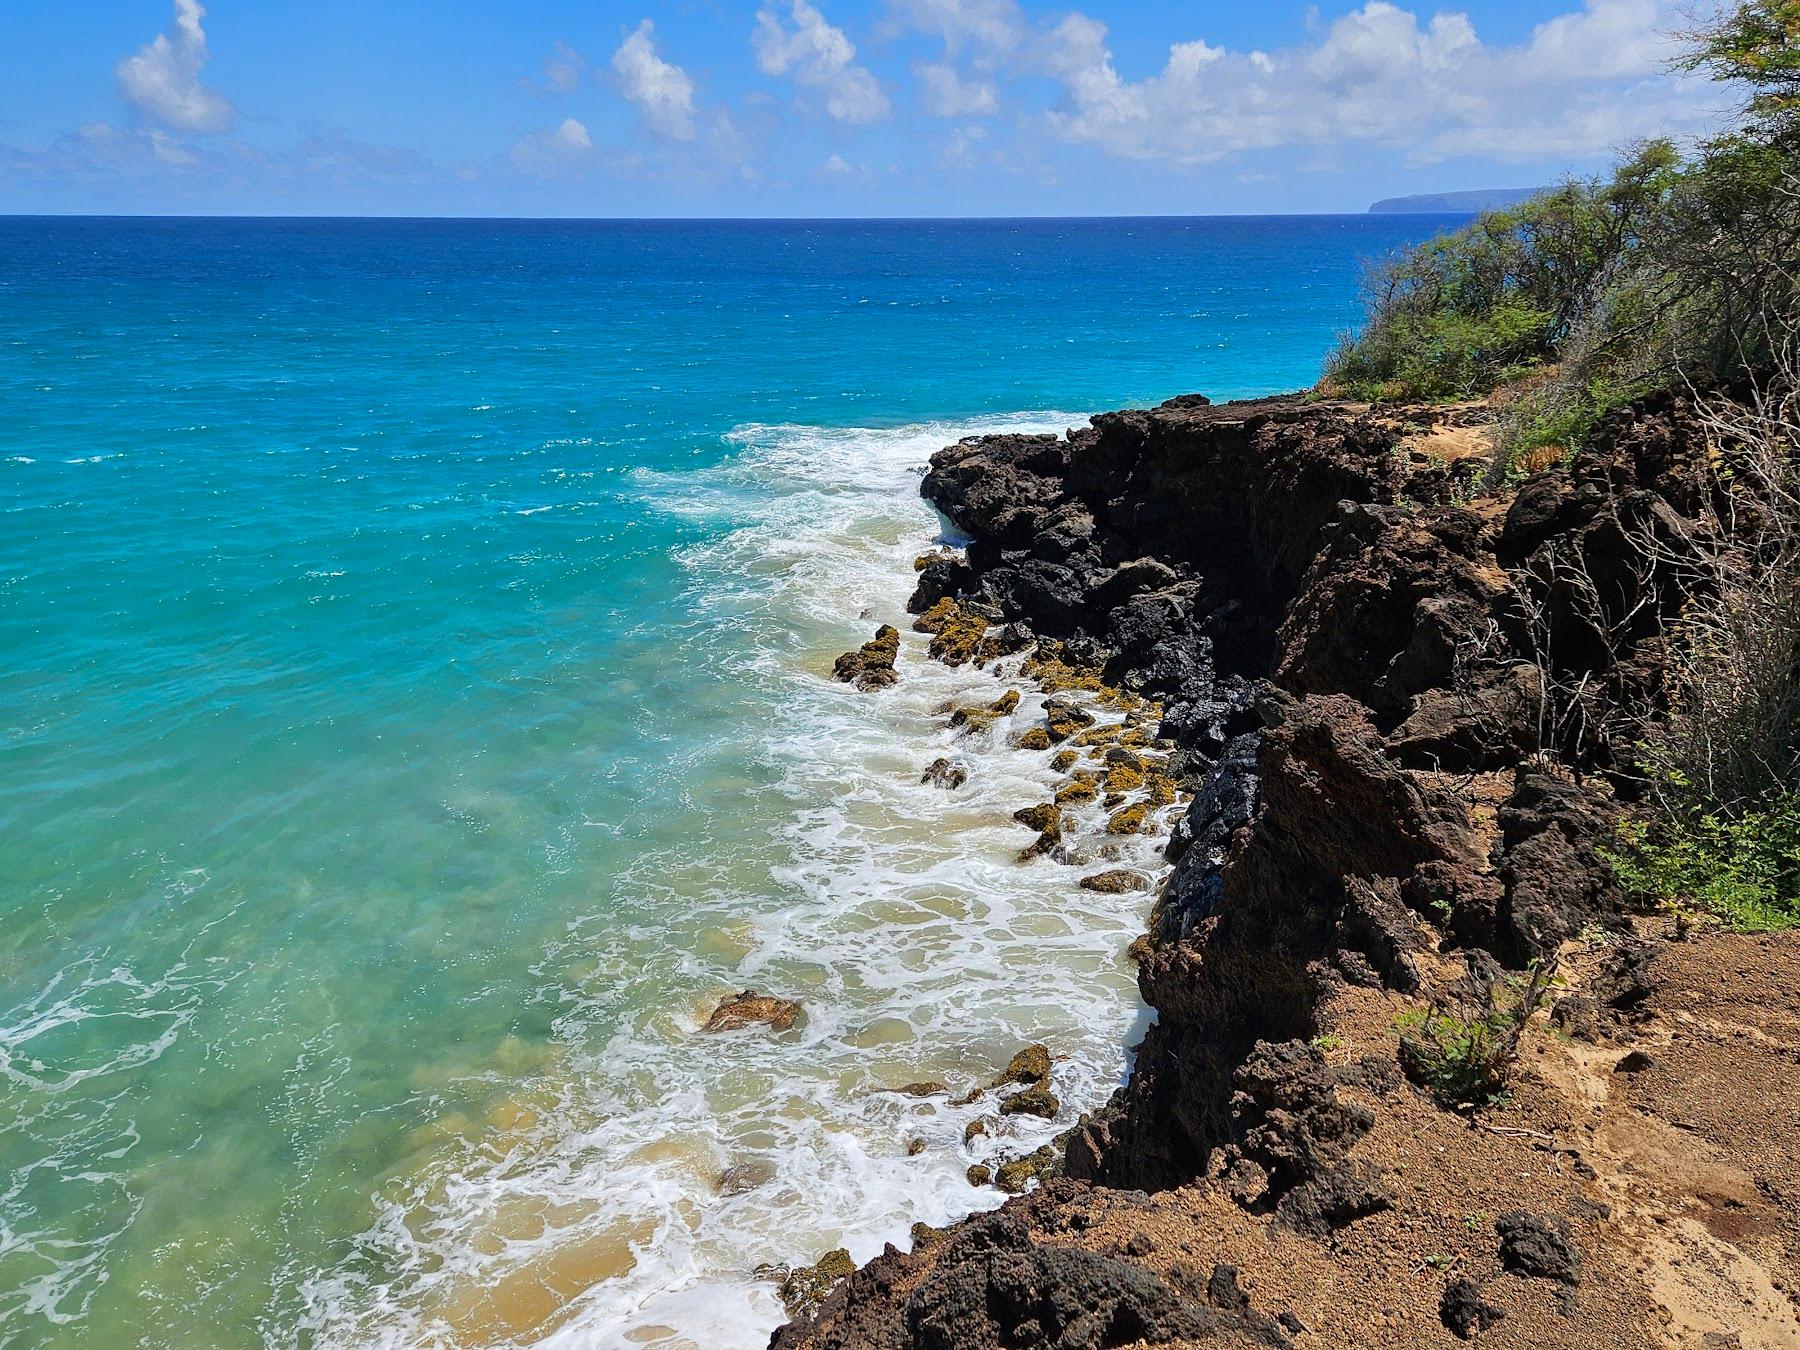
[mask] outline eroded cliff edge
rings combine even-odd
[[[1800,1237],[1790,1159],[1800,1152],[1800,954],[1789,940],[1703,933],[1631,910],[1603,856],[1630,796],[1628,728],[1659,698],[1668,624],[1684,601],[1684,557],[1702,546],[1703,439],[1685,402],[1671,396],[1613,415],[1569,466],[1487,488],[1483,408],[1374,408],[1293,397],[1217,406],[1193,396],[1149,410],[1107,414],[1065,437],[987,436],[939,452],[922,487],[968,547],[925,566],[910,608],[952,607],[1032,637],[1112,684],[1159,701],[1191,803],[1170,841],[1171,872],[1136,955],[1141,992],[1157,1013],[1126,1087],[1065,1139],[1062,1178],[904,1254],[892,1250],[850,1278],[812,1317],[776,1333],[775,1346],[1067,1346],[1234,1344],[1759,1345],[1799,1344]],[[1456,1110],[1402,1044],[1406,1026],[1523,989],[1548,1012],[1531,1018],[1505,1094]]]

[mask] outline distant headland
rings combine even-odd
[[[1473,213],[1506,208],[1528,199],[1544,189],[1538,188],[1512,188],[1508,189],[1483,189],[1398,197],[1377,201],[1368,209],[1371,214]]]

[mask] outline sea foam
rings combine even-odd
[[[611,884],[627,910],[576,923],[543,968],[582,973],[545,990],[562,1008],[557,1059],[486,1121],[457,1131],[381,1196],[382,1214],[344,1265],[307,1283],[307,1325],[329,1345],[523,1342],[565,1346],[759,1347],[786,1314],[763,1267],[806,1263],[838,1245],[864,1261],[919,1221],[938,1226],[1004,1198],[965,1179],[969,1164],[1028,1153],[1120,1083],[1140,1009],[1124,949],[1142,929],[1146,896],[1101,896],[1078,889],[1079,869],[1017,858],[1030,836],[1010,815],[1052,793],[1048,755],[1009,748],[1010,734],[1037,721],[1043,699],[989,670],[947,668],[925,658],[925,637],[906,631],[896,688],[863,694],[826,678],[832,656],[903,614],[915,556],[937,541],[940,523],[916,492],[929,453],[978,430],[1060,430],[1078,418],[1046,415],[868,430],[752,425],[734,432],[735,454],[700,474],[633,474],[650,509],[733,528],[682,555],[694,625],[737,633],[718,676],[732,698],[757,704],[759,778],[744,790],[780,794],[779,827],[769,839],[734,838],[731,821],[695,811],[695,856],[643,856]],[[995,1108],[993,1097],[956,1107],[950,1098],[991,1078],[1018,1048],[1047,1042],[1064,1111],[1054,1123],[1016,1116],[965,1146],[964,1126]],[[786,1037],[751,1031],[701,1039],[697,1029],[713,999],[746,986],[800,999],[805,1021]],[[943,714],[954,703],[991,702],[1011,686],[1026,691],[1017,711],[986,733],[960,736]],[[920,783],[922,769],[941,754],[969,763],[970,783],[953,793]],[[1159,841],[1132,840],[1122,862],[1154,875]],[[928,1079],[950,1084],[950,1096],[907,1097],[890,1089]],[[720,1189],[728,1168],[760,1185]]]

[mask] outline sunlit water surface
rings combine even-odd
[[[824,679],[832,657],[902,611],[915,556],[939,534],[916,483],[932,450],[980,429],[1062,429],[1092,410],[1200,389],[1224,397],[1303,385],[1353,309],[1358,265],[1437,224],[1413,218],[752,225],[0,220],[0,1341],[9,1346],[760,1345],[783,1314],[757,1264],[803,1262],[842,1244],[856,1256],[999,1199],[963,1179],[970,1161],[1030,1148],[1119,1082],[1139,1009],[1125,953],[1148,899],[1083,893],[1073,868],[1015,861],[1026,835],[1009,817],[1052,784],[1046,756],[1004,748],[1036,700],[988,742],[955,741],[941,708],[1005,688],[989,673],[934,667],[910,632],[897,689],[862,695]],[[966,1108],[880,1090],[927,1078],[973,1084],[1036,1040],[1051,1044],[1066,1116],[963,1145]],[[721,993],[754,985],[804,1002],[797,1032],[698,1038],[697,1026]],[[977,762],[961,793],[920,786],[921,767],[945,752]],[[722,1194],[731,1167],[763,1184]]]

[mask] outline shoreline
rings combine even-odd
[[[1134,945],[1141,994],[1156,1015],[1114,1100],[1066,1134],[1031,1193],[870,1262],[770,1341],[775,1348],[1171,1343],[1451,1345],[1476,1334],[1494,1345],[1666,1345],[1752,1326],[1773,1347],[1800,1337],[1792,1296],[1793,1221],[1770,1207],[1788,1174],[1766,1149],[1721,1200],[1696,1179],[1728,1165],[1684,1140],[1674,1181],[1647,1169],[1630,1122],[1692,1110],[1699,1070],[1647,1091],[1643,1068],[1688,1050],[1673,1003],[1701,999],[1711,973],[1756,948],[1762,999],[1800,983],[1800,941],[1688,931],[1627,904],[1602,856],[1621,806],[1599,759],[1561,772],[1538,757],[1537,691],[1567,672],[1533,647],[1516,614],[1537,557],[1575,548],[1597,569],[1619,555],[1618,520],[1676,508],[1702,442],[1683,403],[1667,397],[1615,416],[1572,465],[1499,487],[1485,484],[1488,412],[1479,407],[1385,409],[1292,396],[1215,407],[1197,396],[1099,418],[1068,437],[984,436],[940,451],[921,490],[970,544],[962,555],[923,560],[911,610],[946,624],[958,649],[1052,643],[1093,681],[1159,700],[1173,776],[1187,790],[1147,934]],[[1436,1099],[1409,1027],[1465,1000],[1515,997],[1536,960],[1560,972],[1553,992],[1532,980],[1514,1083],[1472,1110]],[[1601,683],[1599,697],[1623,699],[1661,656],[1647,637]],[[1763,1020],[1765,1077],[1800,1047],[1800,1017]],[[1720,1206],[1746,1212],[1744,1230],[1703,1217]],[[1753,1017],[1754,1000],[1731,1003],[1720,1027]],[[1742,1278],[1709,1284],[1698,1272],[1724,1262]],[[1053,813],[1034,851],[1056,856]]]

